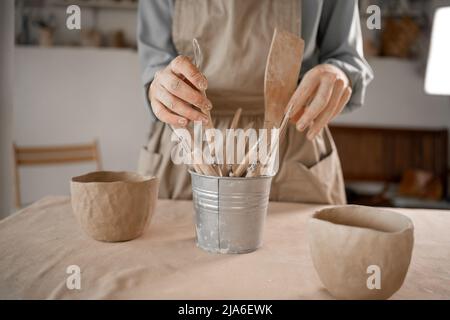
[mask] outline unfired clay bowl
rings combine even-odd
[[[154,177],[143,176],[129,172],[119,172],[99,171],[72,178],[71,185],[72,207],[74,213],[82,228],[88,235],[97,240],[111,242],[131,240],[141,235],[152,217],[158,194],[158,180]]]
[[[387,210],[368,207],[351,205],[324,209],[315,213],[309,224],[309,240],[310,250],[315,268],[323,284],[333,296],[339,299],[387,299],[401,287],[405,278],[410,263],[414,241],[412,221],[406,216]],[[376,274],[378,274],[380,288],[374,287]],[[375,270],[379,266],[379,275]]]

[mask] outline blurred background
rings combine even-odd
[[[140,147],[145,143],[150,119],[145,106],[136,49],[137,0],[17,0],[2,1],[1,44],[1,123],[2,137],[1,216],[5,216],[17,208],[51,194],[68,195],[70,177],[101,167],[106,170],[136,170]],[[450,126],[450,97],[442,94],[436,95],[427,94],[424,89],[434,12],[437,8],[450,5],[450,0],[430,0],[376,1],[364,0],[359,2],[365,54],[375,73],[375,79],[369,87],[364,107],[339,116],[333,123],[332,128],[343,166],[349,202],[372,205],[429,208],[450,208],[448,188],[449,167],[448,146],[448,130]],[[81,30],[66,29],[67,7],[73,3],[81,7]],[[371,14],[366,9],[376,3],[381,9],[381,29],[370,30],[365,23]],[[45,163],[48,155],[65,153],[57,164]],[[39,160],[32,155],[41,151],[48,154]]]

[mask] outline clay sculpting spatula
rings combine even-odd
[[[265,128],[270,129],[274,127],[279,128],[282,119],[287,105],[296,88],[300,73],[301,64],[303,59],[304,41],[298,36],[292,33],[286,31],[275,29],[266,65],[264,84],[265,110]]]
[[[298,36],[286,31],[275,29],[266,65],[264,84],[265,110],[264,128],[268,129],[279,128],[289,101],[296,88],[300,72],[304,48],[304,41]],[[248,164],[248,153],[235,172],[235,176],[240,176],[247,170]],[[272,136],[268,131],[268,137]],[[257,167],[252,170],[257,171]]]
[[[268,137],[271,138],[270,129],[274,128],[280,128],[288,103],[293,94],[296,89],[300,73],[304,49],[304,41],[298,36],[292,33],[286,31],[275,29],[267,60],[264,83],[265,109],[265,120],[264,124],[266,129],[269,129]],[[272,142],[269,142],[271,151],[273,149]]]

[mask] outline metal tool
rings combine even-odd
[[[209,134],[210,130],[206,135],[206,138],[211,156],[215,159],[215,163],[211,166],[216,175],[223,176],[221,168],[218,164],[218,161],[215,155],[214,135]],[[194,65],[200,70],[203,60],[203,55],[199,43],[195,37],[192,42],[193,46],[194,58]],[[206,129],[214,129],[214,127],[210,111],[208,110],[203,111],[207,116],[209,122],[205,125]],[[200,92],[206,97],[206,93],[204,89]]]

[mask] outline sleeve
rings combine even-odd
[[[149,108],[152,121],[158,121],[150,106],[150,102],[148,98],[148,88],[156,72],[169,64],[172,59],[176,57],[177,53],[172,41],[171,33],[172,29],[173,0],[154,0],[146,1],[139,1],[138,12],[137,39],[139,56],[141,68],[141,76],[143,84],[146,104]]]
[[[357,0],[325,0],[320,23],[318,41],[320,63],[327,63],[335,65],[345,72],[350,79],[353,93],[351,98],[346,107],[347,111],[363,105],[365,96],[366,88],[373,78],[373,72],[370,66],[364,58],[362,36]]]

